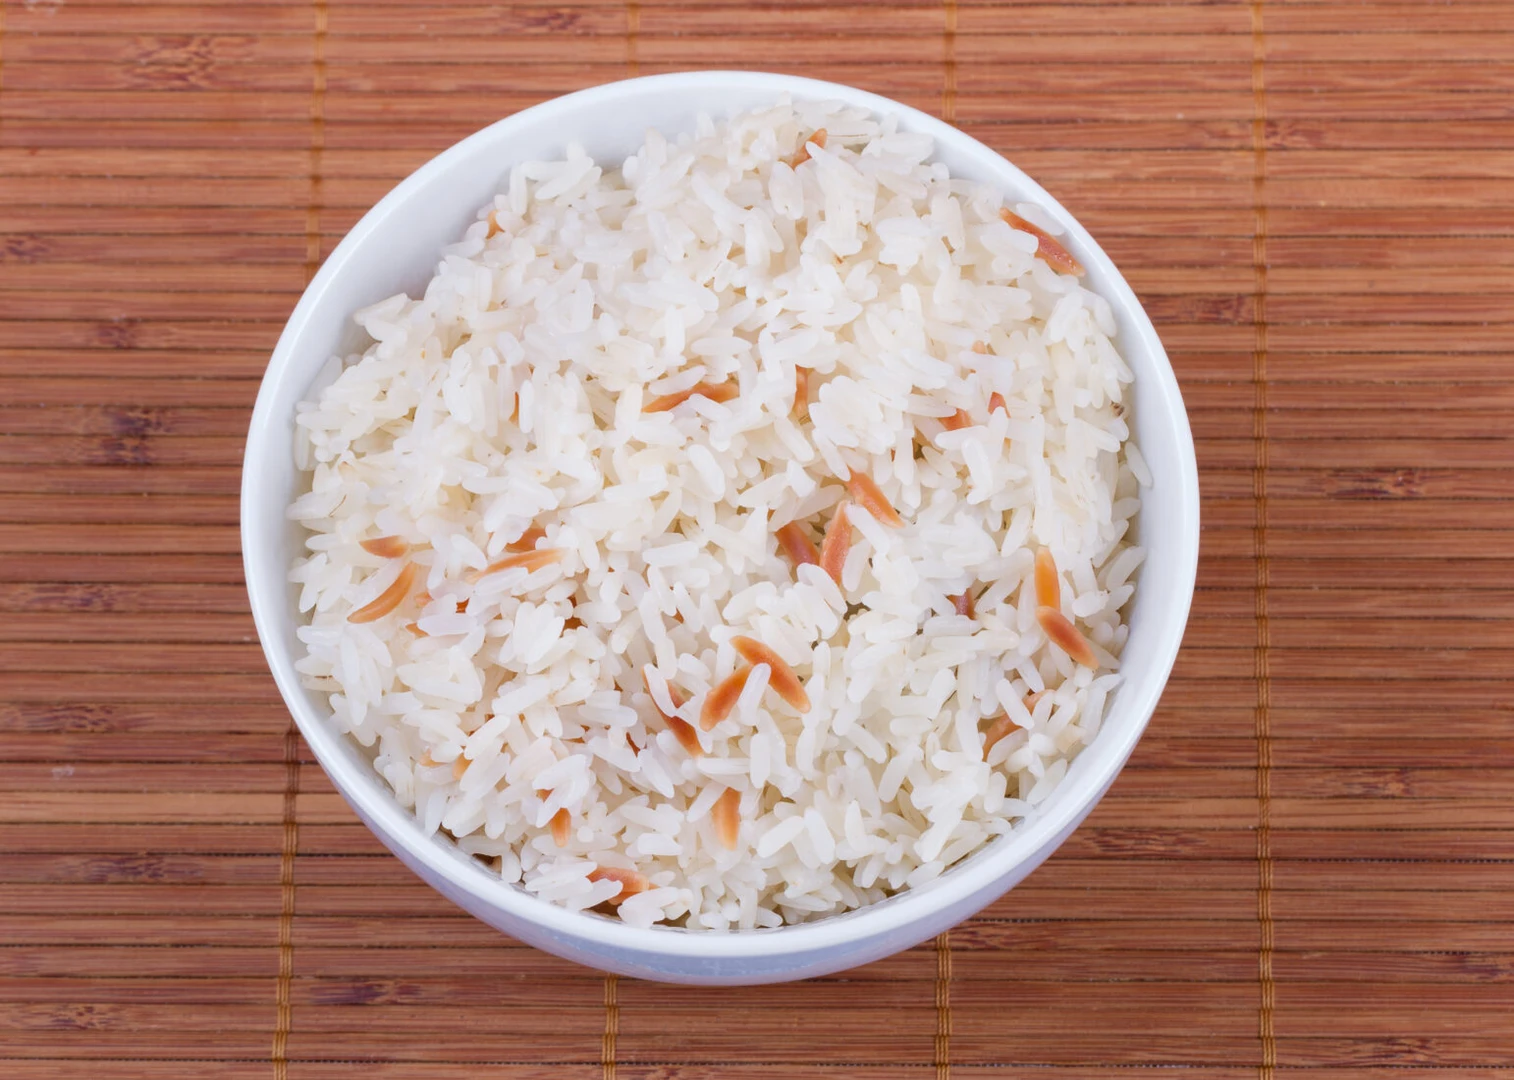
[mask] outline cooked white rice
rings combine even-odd
[[[525,163],[442,260],[422,299],[398,295],[356,314],[374,345],[330,369],[298,414],[297,457],[311,484],[289,511],[312,535],[296,568],[306,685],[329,695],[333,723],[373,753],[373,765],[429,832],[441,831],[527,891],[564,906],[701,929],[769,927],[855,908],[928,880],[1033,816],[1099,727],[1127,630],[1121,619],[1142,554],[1126,535],[1138,505],[1138,463],[1121,406],[1131,375],[1114,347],[1110,305],[1037,255],[1038,237],[1001,219],[1001,193],[950,177],[926,138],[854,108],[787,101],[671,140],[656,131],[617,171],[570,145],[563,161]],[[729,713],[689,753],[663,714],[699,726],[708,691],[744,664],[731,642],[738,634],[763,642],[794,669],[810,701],[803,713],[780,695],[777,665],[758,663]],[[843,499],[854,531],[839,586],[818,565],[793,565],[774,533],[795,521],[817,545]],[[1097,668],[1073,662],[1039,623],[1032,565],[1043,548],[1055,559],[1059,607],[1091,644]],[[481,574],[534,526],[560,562]],[[844,481],[854,472],[871,478],[904,521],[896,528],[863,511]],[[716,803],[729,788],[739,800],[734,848],[721,841]],[[645,406],[700,382],[734,387],[661,411]],[[386,593],[400,605],[370,622],[348,618]],[[808,419],[796,407],[796,363],[810,369]],[[1014,728],[985,754],[985,733],[1000,715]],[[828,136],[795,168],[789,164],[819,128]],[[971,617],[953,606],[964,592],[977,596]],[[1033,205],[1018,215],[1051,228]]]

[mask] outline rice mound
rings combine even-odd
[[[298,413],[296,457],[310,484],[288,513],[311,533],[296,568],[305,685],[329,696],[333,723],[360,743],[403,805],[510,881],[558,905],[701,930],[773,927],[855,908],[924,882],[1031,818],[1099,728],[1127,630],[1121,618],[1142,553],[1128,535],[1146,476],[1121,405],[1132,376],[1115,349],[1111,307],[1060,265],[1052,223],[1029,204],[1002,215],[1000,194],[931,163],[932,141],[853,107],[784,101],[671,140],[656,132],[616,171],[569,145],[564,161],[522,163],[461,241],[447,248],[422,298],[397,295],[355,315],[373,343],[362,355],[333,360]],[[1073,630],[1067,649],[1048,640],[1059,617]]]

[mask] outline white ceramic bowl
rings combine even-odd
[[[832,83],[759,73],[701,71],[618,82],[558,98],[498,122],[434,158],[383,198],[340,243],[301,298],[272,355],[253,414],[244,463],[241,522],[246,578],[257,629],[278,685],[305,738],[338,789],[373,832],[418,875],[471,914],[535,947],[605,970],[673,982],[727,984],[770,982],[828,973],[875,960],[928,939],[982,908],[1023,879],[1058,847],[1106,792],[1135,745],[1155,707],[1179,648],[1194,585],[1199,529],[1198,483],[1191,434],[1175,377],[1152,325],[1116,268],[1075,219],[1035,183],[993,151],[951,126],[888,99]],[[1087,284],[1111,301],[1119,324],[1118,344],[1135,375],[1134,430],[1154,478],[1139,519],[1140,541],[1150,549],[1129,614],[1131,633],[1121,664],[1127,681],[1113,696],[1101,734],[1076,760],[1037,820],[973,856],[929,884],[864,909],[805,925],[747,932],[695,933],[666,928],[636,929],[609,918],[565,910],[508,885],[442,839],[425,835],[352,742],[333,729],[324,697],[303,689],[293,667],[300,652],[293,590],[285,578],[301,546],[301,533],[284,518],[300,482],[292,458],[294,412],[324,362],[364,345],[350,317],[358,308],[429,281],[441,247],[459,237],[517,161],[558,155],[574,139],[601,161],[617,163],[639,146],[649,126],[670,134],[691,129],[698,110],[719,117],[776,100],[784,92],[797,99],[835,99],[898,116],[903,129],[930,134],[952,174],[994,185],[1010,199],[1037,203],[1066,227],[1066,243],[1087,269]]]

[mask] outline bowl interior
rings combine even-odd
[[[386,842],[472,910],[497,909],[559,934],[625,947],[691,955],[757,955],[822,934],[828,942],[901,926],[1010,875],[1079,819],[1113,779],[1144,728],[1174,660],[1191,599],[1198,540],[1198,492],[1191,437],[1175,379],[1157,336],[1129,287],[1081,226],[1040,187],[986,146],[922,113],[883,98],[835,84],[758,73],[706,72],[631,80],[559,98],[488,127],[434,159],[391,192],[346,236],[302,297],[273,354],[254,412],[244,463],[242,537],[248,587],[258,631],[278,685],[308,742],[341,791]],[[1121,665],[1127,681],[1112,696],[1103,732],[1078,758],[1035,822],[976,854],[931,884],[875,906],[801,926],[721,935],[692,934],[665,928],[638,931],[615,920],[566,911],[503,883],[444,840],[425,836],[372,770],[359,747],[330,728],[325,700],[301,687],[292,667],[300,652],[289,568],[301,549],[302,534],[283,514],[301,483],[292,458],[294,411],[330,357],[361,350],[367,341],[351,321],[353,311],[397,292],[419,290],[432,277],[441,247],[457,239],[519,161],[560,155],[571,139],[603,163],[617,164],[640,145],[649,126],[670,134],[692,130],[699,111],[719,118],[776,100],[784,92],[798,99],[836,99],[899,116],[902,128],[935,136],[938,156],[955,175],[994,185],[1011,201],[1036,202],[1067,228],[1067,244],[1088,269],[1087,284],[1111,302],[1119,324],[1117,343],[1134,372],[1134,433],[1156,482],[1145,494],[1138,526],[1148,553],[1129,612],[1131,633]]]

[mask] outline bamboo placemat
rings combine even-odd
[[[1514,610],[1511,293],[1514,282],[1514,4],[1329,0],[810,3],[358,3],[345,0],[4,0],[0,30],[0,759],[0,1073],[7,1077],[730,1077],[1090,1077],[1166,1066],[1193,1080],[1514,1077]],[[306,278],[361,212],[410,169],[467,132],[549,96],[628,75],[706,66],[770,68],[851,82],[943,115],[1024,166],[1090,226],[1147,302],[1180,374],[1198,439],[1206,531],[1195,613],[1174,680],[1135,760],[1088,824],[1027,884],[938,942],[835,979],[751,990],[684,989],[606,978],[510,942],[439,901],[359,826],[294,738],[253,636],[240,580],[236,497],[243,430],[266,357]]]

